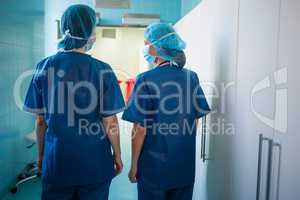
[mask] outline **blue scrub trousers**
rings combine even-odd
[[[61,187],[52,185],[44,183],[43,182],[42,200],[108,200],[111,181],[107,181],[107,182],[92,185]]]
[[[194,185],[189,186],[185,187],[172,189],[166,190],[155,190],[147,188],[138,184],[138,200],[192,200],[193,196],[193,191]]]

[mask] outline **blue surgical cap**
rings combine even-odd
[[[145,37],[155,48],[157,52],[158,56],[164,59],[175,63],[181,67],[185,66],[186,58],[183,50],[186,48],[186,44],[176,32],[174,28],[170,25],[166,23],[153,23],[146,28],[145,33]]]
[[[94,10],[90,7],[86,5],[83,5],[79,4],[77,5],[73,5],[68,8],[64,13],[61,19],[61,31],[63,35],[64,33],[64,38],[60,41],[58,47],[63,49],[66,50],[70,50],[76,48],[80,48],[84,46],[87,42],[90,37],[91,37],[96,26],[96,14]]]

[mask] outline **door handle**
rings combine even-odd
[[[271,179],[272,169],[271,171],[272,165],[272,160],[273,140],[263,136],[263,134],[260,134],[259,137],[259,141],[258,160],[258,166],[257,181],[257,185],[256,200],[262,200],[260,199],[261,195],[261,186],[262,168],[262,160],[263,146],[264,142],[268,142],[268,153],[267,178],[267,189],[266,196],[265,200],[270,200],[270,191]]]
[[[279,200],[279,191],[280,187],[281,167],[282,151],[282,145],[278,143],[273,143],[273,149],[272,153],[274,153],[274,150],[277,149],[278,149],[278,166],[277,173],[276,188],[276,198],[274,199]],[[271,193],[271,190],[270,191]],[[270,195],[271,197],[271,194]]]
[[[267,171],[267,181],[266,185],[267,183],[266,190],[266,200],[270,200],[271,198],[271,184],[272,174],[273,158],[273,147],[274,143],[273,140],[270,139],[268,142],[269,146],[268,150],[269,150],[268,158]]]
[[[206,138],[205,133],[206,126],[205,128],[206,124],[206,116],[204,116],[202,120],[202,124],[200,125],[202,125],[201,136],[201,158],[205,163],[204,159],[205,155],[205,146],[206,140],[205,142]]]
[[[209,160],[210,160],[210,159],[207,154],[206,149],[207,151],[206,143],[207,145],[207,118],[205,115],[202,119],[202,127],[201,144],[201,158],[203,162],[204,163]]]

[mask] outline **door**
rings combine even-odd
[[[209,69],[215,71],[215,78],[214,87],[217,88],[217,92],[212,93],[216,96],[213,97],[215,104],[214,109],[215,113],[211,115],[211,120],[208,131],[210,135],[209,148],[209,155],[211,159],[207,164],[207,170],[208,200],[231,200],[232,189],[231,178],[233,173],[231,164],[236,161],[232,156],[233,141],[235,136],[236,98],[236,84],[237,60],[238,56],[237,51],[238,41],[237,34],[238,32],[239,0],[215,0],[213,5],[212,40],[211,49],[212,47],[211,66]]]
[[[186,68],[193,70],[197,73],[201,82],[202,87],[204,87],[210,105],[211,107],[212,103],[209,98],[207,88],[205,87],[205,83],[214,81],[214,70],[210,70],[211,69],[211,4],[208,0],[204,0],[194,9],[189,13],[175,25],[176,30],[187,44],[186,54],[187,60]],[[202,154],[203,152],[203,137],[201,137],[203,132],[201,128],[203,124],[201,119],[198,128],[197,136],[196,161],[196,177],[194,195],[193,199],[197,200],[201,199],[205,200],[208,199],[207,192],[208,188],[207,183],[208,179],[207,174],[207,162],[203,162]],[[207,145],[209,142],[209,137],[207,137]],[[207,146],[206,151],[210,148]]]
[[[299,158],[300,128],[299,124],[300,114],[300,97],[299,93],[300,89],[299,79],[300,71],[300,38],[300,27],[299,23],[300,15],[300,0],[282,0],[281,7],[279,49],[278,70],[276,74],[277,100],[276,113],[277,111],[276,129],[273,158],[272,200],[298,200],[300,197],[300,192],[299,188],[300,184],[300,162]]]
[[[274,125],[275,89],[272,85],[272,75],[276,69],[277,46],[278,40],[279,0],[240,0],[239,12],[238,51],[238,60],[236,76],[236,86],[235,135],[232,142],[232,170],[232,200],[255,200],[253,199],[263,200],[268,199],[267,195],[268,173],[268,156],[270,152],[270,141],[274,136]],[[264,134],[261,141],[261,151],[259,151],[259,142],[260,134]],[[261,161],[258,171],[259,156]]]
[[[230,165],[229,153],[230,151],[230,139],[233,135],[231,127],[233,118],[231,110],[235,106],[234,81],[236,69],[236,58],[238,10],[238,0],[230,0],[226,1],[220,0],[203,0],[200,5],[193,10],[176,25],[177,31],[187,43],[186,56],[187,54],[187,67],[198,73],[210,104],[213,111],[208,117],[206,122],[207,126],[206,137],[200,137],[204,135],[198,134],[197,145],[197,166],[194,199],[223,200],[229,199]],[[201,159],[201,153],[205,153],[206,162],[203,162],[203,155]],[[198,133],[202,133],[200,128]]]

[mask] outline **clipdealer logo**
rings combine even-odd
[[[286,85],[288,80],[288,72],[287,68],[281,68],[273,73],[257,83],[253,88],[251,92],[251,109],[254,114],[261,122],[281,133],[285,133],[287,132],[288,108],[288,89]],[[272,118],[268,117],[256,110],[255,106],[254,105],[254,98],[257,93],[263,92],[267,89],[272,87],[271,86],[272,82],[275,86],[275,104],[274,117]],[[272,80],[273,77],[273,82]]]

